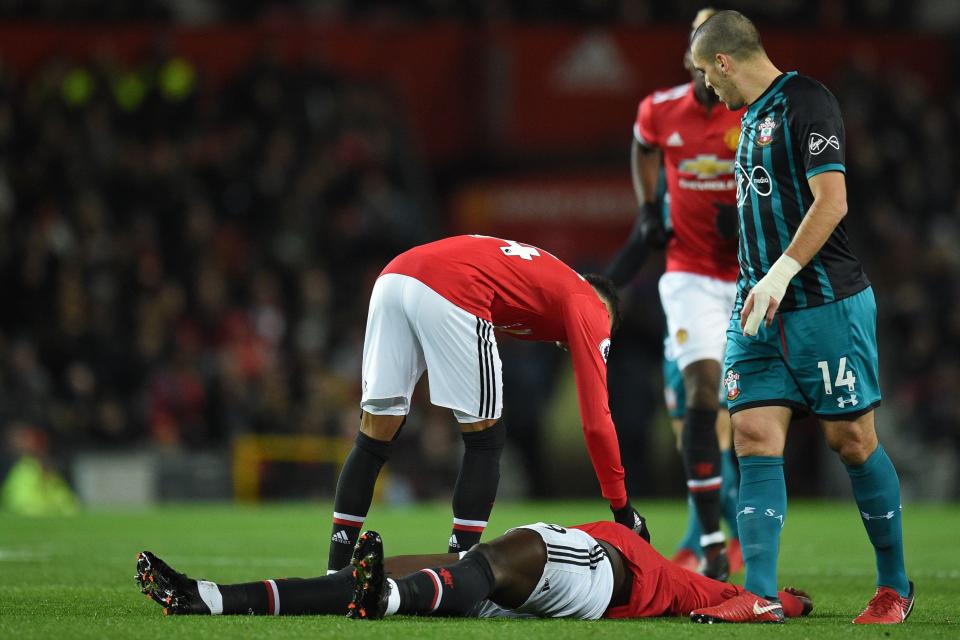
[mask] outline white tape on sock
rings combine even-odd
[[[387,578],[387,582],[388,596],[386,609],[384,613],[384,616],[394,615],[398,611],[400,604],[400,599],[399,590],[396,582],[392,578]]]
[[[223,611],[223,605],[222,596],[216,583],[202,580],[198,580],[197,584],[200,597],[210,610],[211,615],[221,615]]]

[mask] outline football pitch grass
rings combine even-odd
[[[175,506],[139,511],[90,511],[71,518],[25,518],[0,515],[0,638],[144,638],[167,640],[182,638],[455,638],[678,638],[813,638],[884,637],[960,638],[960,565],[957,554],[960,506],[910,505],[904,515],[908,572],[917,585],[917,605],[907,624],[896,627],[854,627],[849,623],[872,595],[874,574],[872,553],[853,503],[797,503],[791,504],[781,550],[780,583],[809,590],[816,605],[809,619],[792,620],[782,627],[695,625],[682,618],[585,622],[565,620],[479,620],[397,617],[381,622],[355,622],[336,616],[300,617],[163,617],[159,607],[140,594],[134,583],[135,553],[147,548],[188,574],[221,582],[238,582],[285,576],[307,577],[324,574],[329,529],[330,504],[302,504],[254,507],[223,505]],[[449,506],[439,504],[399,509],[375,505],[367,524],[383,533],[387,554],[444,552],[449,529]],[[602,502],[498,503],[486,537],[493,537],[511,526],[541,520],[566,525],[610,517]],[[669,556],[684,524],[685,504],[658,502],[637,504],[649,520],[656,547]],[[732,580],[742,582],[742,572]]]

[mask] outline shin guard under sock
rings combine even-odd
[[[399,595],[399,607],[396,613],[412,615],[464,615],[492,593],[495,585],[492,569],[482,553],[472,552],[456,563],[445,567],[426,569],[402,578],[395,580]]]
[[[683,457],[688,489],[695,503],[702,531],[701,547],[725,541],[720,528],[720,518],[721,508],[720,491],[722,483],[720,451],[716,431],[716,410],[693,409],[689,408],[685,411],[682,438]]]
[[[903,597],[909,594],[909,584],[905,570],[902,531],[902,517],[900,499],[900,484],[895,468],[882,446],[878,445],[876,449],[862,465],[854,466],[846,465],[859,511],[869,538],[875,550],[878,576],[877,585],[893,588]]]
[[[737,520],[746,571],[745,588],[756,595],[770,599],[777,598],[777,563],[781,531],[785,517],[787,500],[782,456],[745,456],[740,458],[741,481],[739,510]]]
[[[340,570],[348,564],[370,506],[376,481],[381,469],[389,458],[392,441],[382,441],[371,438],[363,433],[358,433],[353,448],[347,457],[339,477],[335,495],[333,521],[328,559],[328,573]]]
[[[222,614],[298,615],[344,614],[352,597],[354,584],[351,568],[344,568],[336,573],[319,578],[303,579],[298,578],[267,580],[256,582],[231,585],[217,585],[222,596]]]
[[[468,550],[479,542],[488,520],[495,500],[500,476],[500,460],[506,437],[505,427],[502,421],[482,431],[462,433],[465,449],[453,497],[453,523],[448,549],[451,553]]]

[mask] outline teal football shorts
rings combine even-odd
[[[877,309],[872,288],[868,287],[855,295],[823,305],[776,314],[770,328],[760,326],[757,336],[751,337],[743,335],[740,325],[738,305],[728,328],[723,381],[730,412],[761,406],[786,406],[802,413],[811,412],[821,419],[853,419],[880,404],[876,326]]]

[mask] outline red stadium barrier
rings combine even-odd
[[[453,199],[454,224],[458,233],[477,233],[519,240],[546,248],[563,260],[573,264],[606,262],[622,244],[636,214],[636,200],[626,173],[613,172],[585,176],[581,174],[569,175],[532,176],[484,181],[470,184],[461,189]]]

